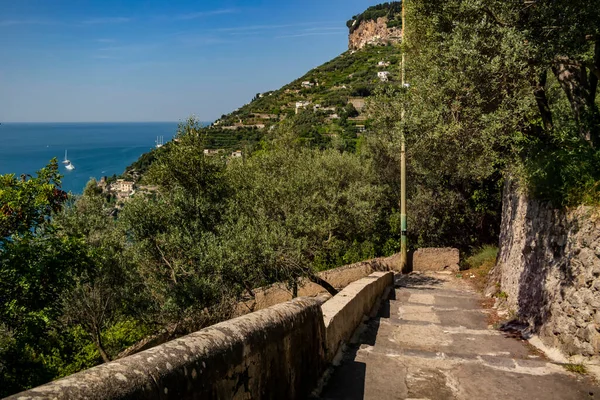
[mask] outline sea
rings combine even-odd
[[[58,158],[63,190],[77,194],[81,194],[89,179],[122,174],[127,166],[139,158],[142,154],[151,150],[156,144],[157,137],[163,137],[165,143],[176,135],[178,122],[159,122],[155,123],[1,123],[0,128],[0,175],[9,174],[26,174],[35,175],[36,171],[47,165],[52,158]],[[65,156],[65,150],[68,150],[68,158],[76,168],[71,171],[67,170],[61,162]]]

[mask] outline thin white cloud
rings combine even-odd
[[[99,43],[104,43],[106,44],[111,43],[115,43],[115,41],[114,39],[104,38],[101,38],[94,40]]]
[[[299,37],[316,36],[337,35],[341,34],[339,33],[341,32],[329,31],[326,31],[322,32],[307,32],[285,35],[277,36],[275,37],[279,39],[282,38],[294,38]]]
[[[347,28],[335,27],[318,27],[314,28],[308,28],[303,30],[307,32],[318,31],[345,31],[349,30]]]
[[[43,25],[52,24],[53,22],[48,20],[32,19],[13,19],[9,20],[0,20],[0,27],[5,27],[23,25]]]
[[[189,20],[202,18],[210,16],[214,16],[218,15],[238,13],[241,10],[234,8],[229,8],[225,9],[221,9],[206,11],[188,13],[179,15],[175,17],[175,19],[182,20]]]
[[[220,28],[216,31],[223,32],[235,32],[258,31],[276,29],[291,28],[301,26],[306,24],[290,24],[286,25],[260,25],[240,26],[229,28]]]
[[[81,23],[86,25],[105,24],[112,24],[127,23],[133,21],[133,19],[128,17],[101,17],[99,18],[93,18],[82,21]]]
[[[113,54],[118,52],[123,53],[133,53],[148,52],[155,49],[160,46],[160,43],[151,43],[129,44],[117,46],[109,46],[98,48],[97,51],[105,54],[108,53],[113,53]]]

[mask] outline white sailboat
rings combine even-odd
[[[156,148],[159,148],[163,146],[164,144],[164,137],[162,136],[157,136],[156,144]]]
[[[74,170],[75,168],[75,167],[70,161],[67,156],[67,150],[65,150],[65,159],[63,160],[63,164],[66,164],[65,167],[68,170]]]

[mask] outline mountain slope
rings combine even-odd
[[[228,114],[222,116],[210,126],[201,130],[206,138],[206,149],[213,150],[212,154],[226,155],[237,150],[251,152],[266,134],[284,121],[290,124],[300,139],[308,146],[328,147],[334,142],[345,149],[352,151],[361,132],[368,128],[369,122],[362,113],[366,99],[375,93],[377,88],[387,84],[394,84],[399,78],[399,50],[397,37],[398,1],[370,9],[349,21],[350,36],[349,47],[354,48],[355,35],[360,34],[360,39],[368,43],[355,50],[348,50],[332,60],[310,71],[303,76],[277,90],[258,94],[248,103]],[[169,151],[169,144],[162,148],[147,153],[125,170],[127,176],[136,177],[142,174],[161,152]],[[370,29],[375,22],[378,29]],[[381,31],[387,32],[382,39]]]

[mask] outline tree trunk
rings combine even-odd
[[[333,286],[321,278],[314,274],[309,274],[308,279],[309,277],[309,280],[321,286],[325,289],[333,296],[334,296],[339,293],[338,292]]]
[[[595,105],[595,101],[597,92],[597,88],[599,80],[600,70],[600,36],[595,41],[595,49],[593,63],[592,68],[594,69],[590,73],[590,79],[589,77],[590,87],[590,97],[588,101],[589,102]]]
[[[105,364],[106,363],[107,363],[111,361],[111,360],[103,347],[100,331],[96,329],[94,333],[94,342]]]
[[[594,102],[590,102],[591,98],[590,81],[588,78],[586,68],[577,62],[564,58],[560,58],[552,68],[553,72],[570,102],[574,117],[579,127],[580,136],[594,147],[597,141],[595,125],[597,125],[597,108]]]
[[[553,124],[552,115],[546,94],[546,88],[547,72],[546,70],[541,73],[534,89],[534,93],[537,104],[546,132],[549,132],[553,130]]]

